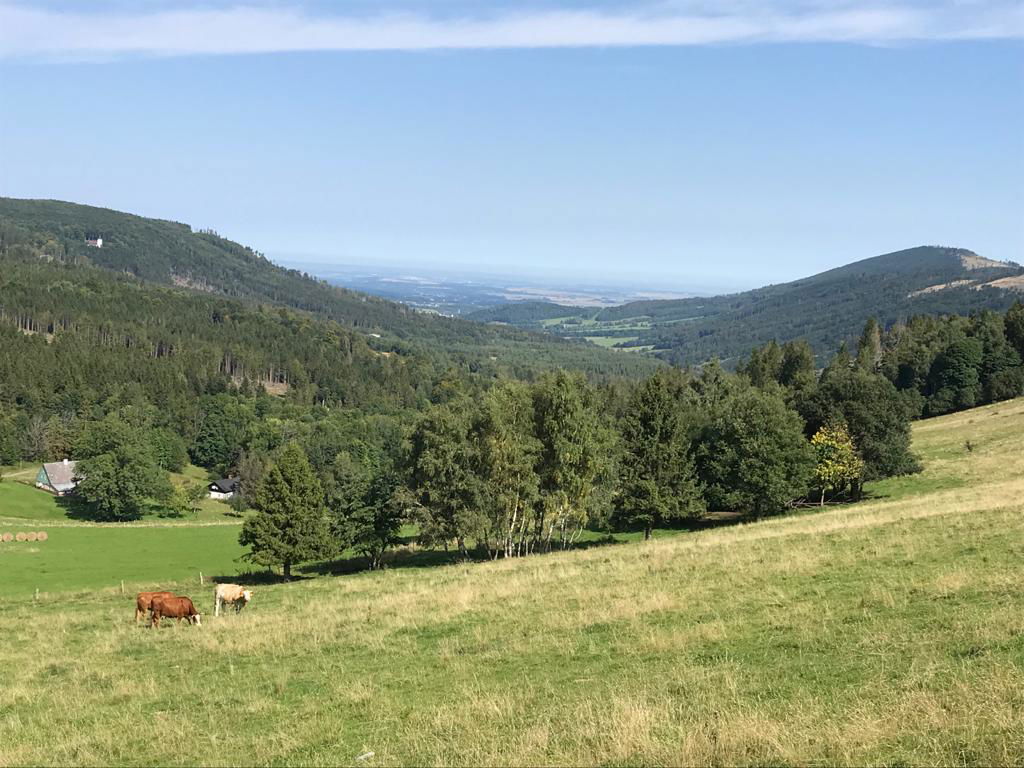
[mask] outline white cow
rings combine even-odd
[[[236,613],[246,606],[252,598],[252,591],[241,586],[233,584],[218,584],[216,588],[215,597],[215,616],[219,616],[222,608],[226,604],[233,604],[235,608]]]

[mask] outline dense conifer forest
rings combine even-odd
[[[0,198],[0,257],[7,261],[43,262],[68,266],[93,266],[150,284],[176,287],[219,297],[297,310],[367,337],[379,351],[426,359],[438,366],[454,365],[469,369],[500,369],[519,376],[547,367],[569,367],[600,376],[636,376],[650,373],[658,367],[657,361],[620,355],[579,341],[568,341],[506,327],[496,327],[417,311],[404,305],[334,286],[297,271],[277,266],[256,251],[207,231],[193,231],[188,225],[67,202]],[[103,238],[102,248],[88,246],[88,239]]]

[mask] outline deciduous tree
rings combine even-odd
[[[90,516],[98,520],[122,521],[136,519],[142,515],[147,501],[151,499],[164,502],[170,498],[172,489],[165,472],[158,467],[143,442],[137,439],[110,446],[107,451],[79,461],[76,467],[76,474],[81,478],[76,490],[77,496],[89,511]]]
[[[606,455],[605,437],[593,405],[593,393],[581,375],[560,371],[543,376],[534,387],[535,433],[540,443],[538,471],[541,500],[541,513],[538,518],[538,536],[548,550],[557,531],[561,547],[566,548],[578,538],[588,520],[588,502]]]
[[[836,492],[840,492],[848,485],[858,490],[864,471],[864,462],[858,455],[845,423],[837,423],[822,426],[810,440],[816,456],[815,479],[821,490],[820,505],[824,504],[827,489],[832,489]]]
[[[516,382],[506,382],[491,389],[482,399],[482,406],[473,431],[477,449],[477,470],[481,478],[480,499],[487,517],[488,529],[485,533],[486,543],[493,557],[499,554],[509,557],[528,553],[530,543],[528,538],[534,529],[534,517],[539,496],[539,483],[536,468],[541,446],[533,433],[534,419],[533,403],[528,385]]]
[[[475,471],[475,450],[469,438],[471,405],[464,399],[449,404],[432,406],[418,422],[411,439],[411,490],[417,501],[421,540],[428,543],[445,543],[455,540],[463,557],[468,557],[467,538],[483,528],[479,504],[480,484]]]
[[[806,495],[812,477],[814,462],[813,452],[802,431],[803,425],[798,415],[789,409],[778,395],[751,388],[727,398],[714,409],[709,422],[702,430],[698,439],[697,461],[698,475],[705,484],[708,503],[712,509],[732,510],[759,516],[779,513],[794,500]]]
[[[879,375],[837,364],[826,369],[816,390],[798,403],[799,410],[805,420],[808,435],[812,435],[827,424],[841,422],[846,424],[857,451],[865,463],[865,480],[871,480],[918,471],[920,467],[910,451],[910,420],[906,402],[891,382]]]

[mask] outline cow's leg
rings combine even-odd
[[[222,595],[216,595],[215,600],[215,616],[219,616],[222,605]]]

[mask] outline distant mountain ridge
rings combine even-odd
[[[595,373],[618,375],[641,375],[657,368],[657,360],[629,360],[614,352],[513,328],[501,328],[420,312],[402,304],[335,286],[299,271],[278,266],[254,249],[235,243],[211,231],[194,231],[188,224],[145,217],[104,208],[52,200],[31,200],[0,197],[0,258],[33,262],[47,261],[74,266],[97,267],[152,283],[233,299],[252,301],[301,311],[361,333],[373,347],[388,353],[423,352],[435,360],[474,367],[529,368],[563,366]],[[102,247],[88,244],[102,238]]]
[[[504,322],[523,328],[543,329],[562,336],[602,337],[623,348],[649,348],[665,359],[678,364],[699,364],[713,357],[733,362],[773,338],[781,342],[805,337],[820,355],[830,354],[842,341],[855,338],[868,318],[873,316],[887,326],[917,314],[964,314],[983,309],[1005,310],[1024,294],[1024,268],[1016,263],[990,260],[967,249],[941,246],[922,246],[865,259],[795,281],[728,295],[682,299],[634,302],[597,311],[538,305],[501,307],[471,314],[471,318],[486,322]]]

